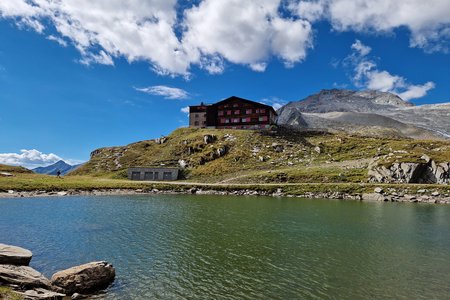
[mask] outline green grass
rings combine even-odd
[[[121,179],[126,178],[126,168],[133,166],[176,166],[179,160],[185,160],[189,166],[185,173],[186,179],[212,183],[252,173],[245,181],[264,182],[270,181],[275,177],[264,173],[273,170],[274,174],[284,172],[288,178],[287,182],[359,182],[364,179],[363,169],[349,171],[344,163],[393,153],[395,154],[381,163],[389,166],[396,162],[417,162],[424,153],[437,162],[450,161],[450,142],[440,141],[421,141],[405,139],[366,137],[344,134],[333,134],[321,132],[301,132],[281,130],[274,132],[243,130],[225,130],[180,128],[170,134],[166,143],[158,144],[151,140],[134,143],[126,146],[99,149],[89,162],[72,174]],[[207,134],[217,137],[213,143],[205,145],[202,137]],[[227,148],[227,155],[217,158],[216,151],[221,147]],[[275,152],[274,144],[282,145],[284,152]],[[326,164],[341,162],[341,166],[331,168]],[[320,147],[320,154],[315,151],[316,147]],[[227,135],[232,135],[233,139],[226,138]],[[260,150],[253,153],[253,149]],[[408,153],[397,153],[404,151]]]
[[[164,188],[166,184],[156,183],[136,182],[127,180],[127,168],[134,166],[176,166],[179,160],[185,160],[188,164],[188,168],[182,171],[184,181],[206,184],[214,184],[225,183],[235,188],[243,184],[247,188],[252,185],[259,188],[263,184],[298,184],[300,193],[310,186],[320,190],[322,183],[329,189],[334,184],[337,189],[346,189],[347,184],[357,191],[362,183],[367,183],[367,164],[373,157],[393,154],[379,162],[388,166],[398,162],[417,162],[424,153],[437,162],[450,161],[450,142],[440,141],[422,141],[406,139],[367,137],[344,134],[335,134],[320,132],[303,132],[280,129],[275,132],[243,130],[225,130],[180,128],[171,133],[164,144],[158,144],[152,140],[143,141],[120,147],[113,147],[98,149],[89,162],[62,179],[46,175],[28,174],[26,169],[0,165],[0,170],[9,170],[15,177],[0,177],[0,191],[14,190],[23,191],[39,190],[56,191],[77,189],[82,190],[105,189],[139,189],[159,186]],[[205,145],[202,137],[207,134],[216,136],[213,143]],[[221,157],[216,154],[218,148],[227,148],[227,153]],[[278,153],[273,145],[282,145],[283,151]],[[217,188],[226,188],[223,184]],[[167,188],[173,188],[173,183]],[[188,188],[188,184],[181,188]]]
[[[22,296],[16,293],[9,288],[0,286],[0,299],[7,300],[22,300],[23,298]]]
[[[152,189],[167,190],[175,192],[186,192],[193,188],[208,190],[232,192],[242,190],[248,190],[264,192],[269,194],[276,192],[280,187],[284,193],[294,195],[304,195],[308,193],[346,193],[352,195],[364,193],[372,193],[375,187],[383,187],[384,190],[391,188],[404,193],[415,193],[420,189],[427,189],[429,195],[434,191],[438,191],[442,194],[448,194],[450,191],[450,187],[446,185],[384,184],[376,184],[345,182],[307,183],[288,183],[284,182],[258,183],[228,183],[224,184],[208,183],[199,183],[182,181],[172,182],[144,182],[104,178],[85,176],[72,176],[61,179],[49,176],[33,174],[24,174],[11,178],[0,178],[0,192],[4,192],[8,190],[23,191],[68,191],[75,190],[82,191],[103,190],[126,189],[141,189],[144,191],[148,191]]]
[[[12,166],[0,164],[0,172],[15,173],[33,173],[32,171],[22,167]]]

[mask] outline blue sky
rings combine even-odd
[[[122,145],[168,134],[176,128],[187,124],[187,115],[181,109],[202,101],[211,103],[232,95],[263,102],[277,106],[304,98],[323,89],[337,88],[358,89],[369,88],[393,92],[418,105],[450,101],[450,57],[448,51],[450,36],[450,5],[441,1],[422,7],[421,1],[411,1],[404,7],[396,1],[384,0],[385,8],[372,11],[362,0],[286,1],[266,0],[262,1],[210,0],[184,2],[153,0],[142,6],[140,1],[99,1],[95,4],[85,1],[77,2],[77,9],[46,1],[3,0],[0,7],[0,163],[18,164],[30,167],[49,164],[60,158],[73,162],[87,161],[91,151],[100,147]],[[412,10],[411,19],[403,18],[401,12]],[[352,19],[351,13],[359,14]]]

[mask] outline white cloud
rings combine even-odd
[[[160,85],[156,85],[158,86],[152,86],[144,88],[134,88],[138,91],[146,93],[152,95],[165,97],[163,98],[167,99],[184,99],[189,98],[189,93],[183,89],[166,86]]]
[[[273,106],[272,107],[276,110],[277,110],[288,103],[284,100],[277,97],[268,97],[270,98],[265,98],[261,100],[261,102],[267,105]]]
[[[275,55],[285,62],[290,65],[299,62],[305,58],[307,49],[311,46],[312,32],[310,24],[304,20],[282,18],[279,13],[280,0],[249,0],[245,1],[237,0],[204,0],[197,6],[185,11],[185,19],[183,25],[187,29],[183,37],[183,45],[192,57],[205,57],[218,55],[233,63],[249,65],[255,71],[263,71],[271,55]]]
[[[62,158],[52,153],[46,154],[34,149],[31,150],[20,150],[20,153],[0,153],[0,164],[3,164],[15,166],[23,166],[30,169],[35,168],[41,166],[45,166],[50,165],[62,159]]]
[[[406,0],[402,1],[394,0],[317,0],[299,1],[295,0],[289,7],[299,15],[313,22],[320,19],[328,19],[335,30],[342,31],[352,30],[362,32],[370,31],[381,32],[390,32],[395,29],[405,27],[411,32],[410,43],[411,47],[419,47],[429,51],[448,51],[450,36],[449,32],[450,28],[450,1],[446,0],[431,0],[427,1],[419,0]]]
[[[272,57],[279,57],[288,67],[305,59],[307,49],[311,47],[312,31],[309,22],[303,19],[286,17],[280,14],[282,0],[205,0],[182,9],[176,0],[127,0],[77,0],[1,0],[0,5],[0,18],[10,19],[19,26],[27,26],[41,33],[56,31],[47,37],[64,46],[69,40],[81,54],[80,62],[86,64],[99,63],[113,66],[115,58],[124,57],[130,62],[139,61],[146,61],[151,65],[151,69],[160,74],[173,76],[178,75],[189,77],[189,70],[194,64],[213,74],[223,73],[226,62],[246,65],[257,71],[262,71]]]
[[[352,78],[355,85],[364,88],[386,92],[390,92],[396,94],[404,100],[407,101],[425,96],[429,90],[433,89],[436,85],[432,82],[428,82],[422,85],[415,85],[408,83],[404,77],[398,75],[394,75],[384,70],[379,70],[377,64],[366,56],[371,53],[371,47],[364,45],[361,41],[357,40],[352,44],[351,48],[353,52],[346,60],[353,68],[354,73]]]
[[[359,55],[364,56],[368,55],[371,51],[372,50],[371,47],[364,45],[360,40],[356,40],[352,45],[351,48],[359,53]]]
[[[59,37],[52,35],[50,35],[46,38],[49,40],[54,41],[60,45],[61,46],[66,47],[68,46],[67,42],[63,39]]]
[[[189,106],[185,106],[187,107],[180,108],[182,109],[180,110],[182,113],[189,114],[190,111]]]

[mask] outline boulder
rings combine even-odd
[[[3,244],[0,244],[0,264],[18,265],[27,266],[28,266],[30,261],[32,257],[32,252],[26,249],[20,247]]]
[[[66,295],[64,294],[55,292],[41,288],[37,288],[32,290],[28,290],[22,293],[18,292],[18,294],[23,295],[24,299],[41,300],[62,300]]]
[[[159,137],[161,138],[157,138],[154,140],[156,144],[163,144],[167,141],[167,137],[163,136]]]
[[[224,145],[223,147],[218,148],[216,151],[218,157],[222,157],[223,156],[227,153],[227,149]]]
[[[382,194],[383,193],[383,189],[379,187],[376,187],[374,190],[375,193]]]
[[[187,164],[186,160],[181,159],[177,161],[179,162],[178,163],[180,167],[184,169],[185,168],[188,166],[188,162]]]
[[[15,176],[13,174],[6,172],[0,172],[0,176],[6,177],[10,177]]]
[[[22,289],[43,288],[50,288],[50,281],[40,273],[32,268],[28,266],[4,265],[0,265],[0,282],[9,285],[14,285],[18,286]]]
[[[216,138],[214,135],[204,135],[203,139],[205,144],[208,144],[213,143]]]
[[[450,182],[450,163],[443,163],[437,164],[425,154],[422,158],[427,162],[411,163],[406,162],[398,163],[394,163],[388,167],[382,164],[387,157],[388,156],[378,157],[369,162],[368,171],[369,182],[392,183],[402,183],[445,184]]]
[[[55,273],[51,279],[51,283],[55,291],[61,292],[70,295],[76,293],[80,293],[82,294],[91,292],[105,288],[114,280],[115,274],[115,270],[112,265],[105,261],[99,261],[97,262],[93,262],[74,267]]]
[[[386,200],[384,196],[380,194],[376,193],[364,193],[363,195],[362,193],[361,199],[364,201],[370,201],[368,202],[377,201],[384,201]]]

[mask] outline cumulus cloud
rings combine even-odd
[[[30,169],[35,168],[41,166],[45,166],[50,165],[58,161],[63,159],[62,158],[52,153],[46,154],[39,151],[35,149],[29,150],[24,149],[19,151],[21,153],[0,153],[0,164],[3,164],[15,166],[23,166]]]
[[[287,104],[287,101],[284,100],[277,97],[268,97],[270,98],[265,98],[261,100],[261,102],[267,105],[269,105],[273,107],[276,110],[280,109],[283,106]]]
[[[435,85],[432,81],[421,85],[416,85],[408,83],[404,77],[398,75],[394,75],[385,70],[379,70],[377,64],[367,56],[371,53],[371,47],[364,45],[361,41],[357,40],[352,44],[351,48],[353,52],[350,56],[346,58],[346,62],[352,66],[354,72],[352,78],[355,85],[364,88],[386,92],[390,92],[396,94],[404,100],[407,101],[425,96],[429,90],[433,89]]]
[[[352,30],[362,32],[372,31],[379,32],[389,32],[397,28],[406,27],[411,32],[410,40],[411,47],[419,47],[429,51],[448,51],[450,36],[450,1],[444,0],[428,0],[430,1],[416,0],[401,1],[395,0],[378,0],[375,2],[372,0],[294,0],[289,7],[298,15],[312,22],[322,19],[326,19],[330,21],[334,29],[340,31]]]
[[[147,61],[157,74],[189,76],[189,70],[193,64],[213,74],[224,72],[225,62],[246,65],[257,71],[264,71],[265,67],[272,57],[279,57],[288,67],[305,59],[307,49],[311,47],[312,31],[309,21],[298,17],[281,15],[282,0],[204,0],[195,4],[179,5],[176,0],[150,0],[146,1],[134,0],[81,0],[77,1],[67,0],[1,0],[0,5],[0,17],[14,21],[19,26],[32,28],[39,33],[54,32],[48,38],[64,45],[69,41],[81,54],[80,62],[86,64],[99,63],[113,66],[115,58],[124,57],[130,62],[137,61]]]
[[[189,114],[189,110],[190,112],[189,106],[187,106],[180,109],[180,110],[182,113]]]
[[[160,85],[156,85],[158,86],[153,86],[142,88],[134,88],[138,91],[146,93],[152,95],[165,97],[163,98],[167,99],[185,99],[189,98],[189,93],[183,89],[166,86]]]

